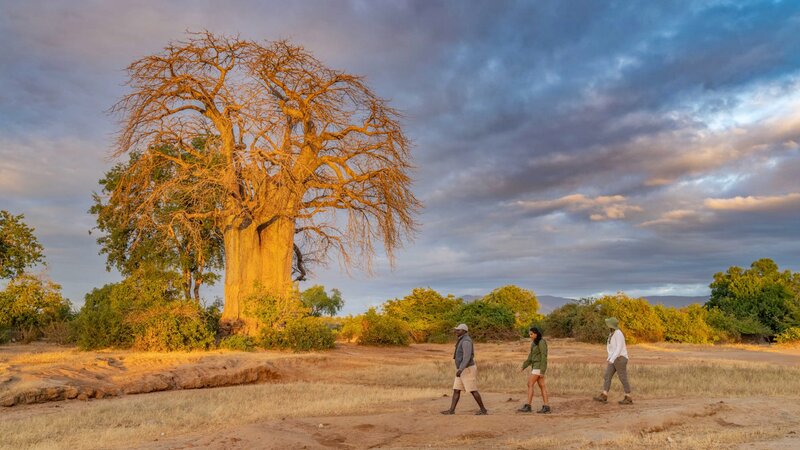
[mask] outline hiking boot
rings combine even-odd
[[[597,396],[593,397],[594,400],[599,402],[606,403],[608,399],[606,394],[605,394],[602,393]]]
[[[454,411],[449,410],[445,410],[440,412],[443,415],[454,415]]]
[[[532,409],[530,404],[525,404],[517,410],[519,412],[528,413],[532,412]]]
[[[541,409],[536,413],[541,414],[550,414],[551,412],[551,410],[549,406],[547,405],[543,405]]]
[[[632,399],[631,397],[626,395],[623,399],[618,402],[621,405],[632,405],[633,403]]]
[[[483,409],[476,411],[475,415],[488,415],[488,410],[484,409]]]

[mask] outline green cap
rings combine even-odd
[[[619,329],[619,323],[618,319],[613,317],[610,317],[605,319],[605,321],[606,325],[610,328],[617,329]]]

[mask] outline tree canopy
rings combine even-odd
[[[309,309],[312,316],[319,317],[323,315],[333,316],[340,311],[344,304],[340,291],[337,289],[332,289],[330,294],[326,293],[324,286],[316,285],[302,292],[301,297],[302,303]]]
[[[18,277],[27,269],[39,263],[44,263],[43,248],[33,233],[34,229],[23,223],[24,215],[13,215],[7,211],[1,209],[0,214],[0,279]]]
[[[751,264],[748,270],[733,265],[725,272],[719,272],[714,275],[714,280],[710,285],[712,292],[709,300],[706,304],[706,308],[716,308],[741,321],[754,321],[768,327],[774,335],[788,328],[800,325],[800,273],[793,273],[788,270],[780,271],[776,263],[770,259],[759,259]]]

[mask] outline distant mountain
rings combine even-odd
[[[679,308],[692,304],[703,304],[708,301],[709,296],[643,296],[649,303],[654,305],[659,304]],[[547,314],[567,303],[576,301],[576,299],[547,295],[536,295],[540,304],[540,308],[539,312],[543,314]],[[471,303],[483,297],[479,295],[465,295],[461,297],[465,303]]]

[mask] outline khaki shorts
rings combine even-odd
[[[453,389],[462,391],[473,392],[477,391],[477,369],[476,364],[468,367],[463,370],[460,377],[456,376],[453,385]]]

